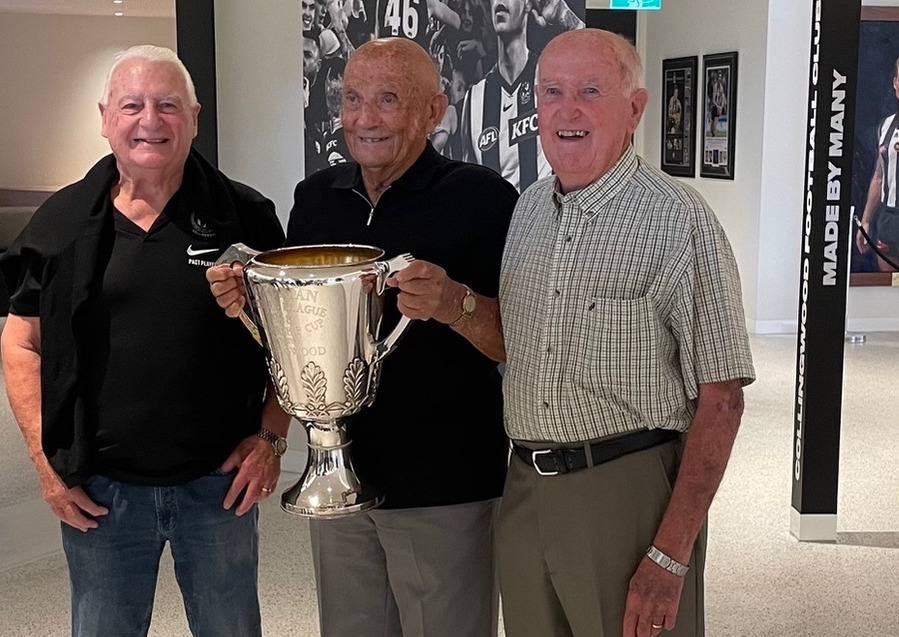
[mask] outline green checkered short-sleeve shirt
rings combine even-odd
[[[691,423],[699,384],[739,379],[746,385],[755,379],[742,305],[739,276],[731,247],[716,217],[698,193],[644,163],[630,147],[608,173],[585,189],[563,195],[555,190],[555,177],[537,182],[519,198],[508,235],[503,261],[499,293],[507,358],[504,388],[506,429],[512,439],[535,441],[580,442],[643,428],[664,428],[686,431]]]

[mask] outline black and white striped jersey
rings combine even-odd
[[[513,84],[507,84],[495,65],[481,81],[471,86],[465,96],[462,117],[462,159],[493,168],[521,192],[538,179],[551,174],[551,169],[543,153],[538,136],[536,105],[534,90],[537,57],[531,55],[519,76]]]

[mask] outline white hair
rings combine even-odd
[[[116,54],[114,62],[108,72],[100,104],[106,107],[109,97],[111,80],[116,69],[128,60],[137,59],[155,63],[167,63],[173,65],[183,77],[187,90],[188,106],[192,108],[197,105],[196,91],[190,75],[183,63],[178,57],[176,53],[169,48],[146,44],[144,45],[137,45]]]
[[[618,48],[625,94],[629,96],[636,90],[645,88],[644,72],[642,63],[639,54],[634,45],[628,38],[615,34],[619,37]]]

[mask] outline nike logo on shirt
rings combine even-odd
[[[187,255],[192,257],[213,252],[216,252],[220,250],[219,248],[199,249],[194,249],[191,244],[187,249]]]

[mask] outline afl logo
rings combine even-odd
[[[491,149],[495,145],[498,140],[498,129],[495,127],[489,127],[484,129],[478,139],[478,147],[481,152]]]
[[[334,166],[334,165],[347,163],[346,159],[341,153],[336,151],[331,151],[328,156],[328,160],[329,166]]]
[[[196,212],[191,212],[190,218],[192,231],[195,236],[208,239],[216,236],[216,232],[212,229],[196,216]]]

